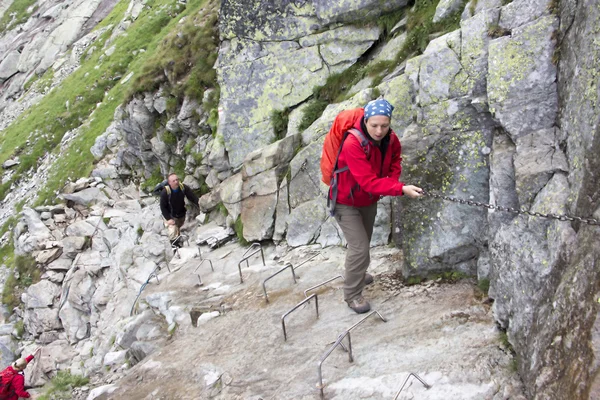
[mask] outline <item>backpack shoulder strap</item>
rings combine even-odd
[[[163,188],[165,188],[166,192],[170,199],[171,193],[171,189],[169,185],[167,185]]]
[[[367,157],[369,154],[369,141],[361,131],[355,128],[352,128],[343,135],[334,164],[333,175],[327,200],[327,205],[330,210],[330,216],[334,216],[337,199],[338,189],[338,174],[349,170],[348,165],[338,170],[338,161],[346,138],[351,134],[355,136],[361,145]]]
[[[184,192],[185,192],[185,188],[184,184],[180,182],[179,185],[180,189]]]
[[[367,155],[368,155],[368,147],[369,141],[363,133],[359,130],[355,128],[351,128],[348,132],[354,135],[359,141],[361,145],[361,146]]]

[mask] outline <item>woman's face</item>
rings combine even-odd
[[[365,123],[368,133],[372,139],[378,142],[382,140],[389,132],[390,128],[390,118],[386,116],[380,115],[376,115],[369,118]]]

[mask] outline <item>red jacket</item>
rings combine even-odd
[[[358,207],[368,206],[378,201],[381,196],[397,196],[402,195],[403,183],[398,181],[401,174],[401,144],[395,133],[390,130],[390,139],[382,164],[382,153],[379,147],[369,140],[367,147],[368,157],[359,140],[350,133],[345,140],[338,161],[338,170],[348,165],[349,171],[338,173],[338,193],[336,203]],[[362,117],[355,122],[354,128],[362,132],[368,140],[368,133],[363,131],[361,125]]]
[[[20,398],[29,398],[30,394],[24,389],[24,378],[23,374],[18,372],[11,366],[10,366],[5,369],[9,371],[7,372],[14,375],[13,376],[9,386],[7,388],[8,390],[0,392],[0,400],[17,400]],[[26,359],[28,363],[35,357],[33,355],[29,355]]]

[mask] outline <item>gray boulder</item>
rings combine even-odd
[[[417,108],[416,103],[417,89],[406,75],[402,75],[387,81],[378,86],[381,93],[395,108],[393,113],[393,117],[391,126],[395,133],[401,137],[404,133],[405,129],[413,123],[417,116]]]
[[[461,18],[463,20],[470,18],[476,14],[484,10],[495,8],[499,8],[503,6],[503,0],[471,0],[466,6]],[[474,4],[474,9],[472,8]]]
[[[459,76],[462,66],[456,52],[449,48],[445,48],[435,52],[424,55],[421,59],[419,78],[420,85],[419,90],[419,105],[424,106],[438,103],[461,94],[458,91],[459,82],[455,80]]]
[[[318,239],[315,241],[323,247],[345,245],[345,239],[342,231],[338,224],[335,221],[335,219],[330,217],[322,224]]]
[[[566,156],[560,148],[556,133],[556,129],[544,129],[519,138],[516,143],[516,154],[514,159],[514,163],[517,193],[521,207],[525,207],[529,205],[538,193],[548,182],[555,172],[568,172],[568,166]]]
[[[405,0],[387,0],[383,1],[373,0],[344,0],[340,1],[324,0],[315,0],[313,3],[319,20],[328,24],[334,22],[341,22],[362,21],[367,18],[374,18],[385,13],[391,12],[405,6],[408,2]]]
[[[62,239],[63,253],[64,257],[66,257],[70,259],[74,259],[77,254],[83,251],[86,241],[85,237],[81,236],[68,236]]]
[[[127,357],[131,365],[135,365],[156,351],[160,350],[160,346],[153,342],[145,342],[135,341],[128,350]]]
[[[468,98],[458,98],[434,104],[419,110],[418,125],[406,130],[402,139],[403,151],[403,164],[402,181],[407,183],[418,182],[428,182],[427,190],[444,194],[457,194],[453,196],[487,203],[489,196],[489,173],[487,162],[494,124],[485,114],[480,114]],[[444,202],[432,198],[412,199],[401,197],[397,217],[400,224],[399,231],[405,258],[403,269],[404,276],[415,274],[426,275],[431,272],[451,269],[470,274],[476,274],[477,257],[485,243],[487,228],[487,212],[483,209],[476,209],[456,203]]]
[[[243,180],[242,173],[239,173],[223,181],[219,186],[218,191],[219,195],[217,195],[227,210],[229,215],[236,221],[241,212],[242,203],[242,194]]]
[[[328,188],[321,180],[320,162],[324,136],[322,138],[303,148],[298,153],[290,163],[290,173],[288,185],[290,207],[295,208],[301,204],[324,196]]]
[[[490,156],[490,203],[505,207],[509,207],[515,209],[519,209],[519,200],[516,192],[514,159],[516,151],[516,147],[510,138],[505,134],[498,134],[494,136],[493,146],[493,150]],[[498,228],[503,224],[509,223],[514,217],[514,214],[505,212],[499,212],[491,210],[488,214],[489,228],[489,236],[493,238]]]
[[[27,231],[15,236],[15,254],[22,255],[30,253],[36,250],[40,250],[45,248],[45,243],[54,239],[50,231],[41,220],[39,214],[30,208],[25,208],[22,212],[24,227]]]
[[[96,204],[107,204],[109,199],[102,190],[96,187],[92,187],[70,194],[62,194],[61,196],[64,200],[71,201],[78,205],[88,206]]]
[[[208,162],[211,167],[218,172],[219,171],[224,171],[230,169],[230,164],[226,146],[223,137],[218,135],[216,139],[212,143],[210,154],[209,152]]]
[[[338,72],[352,65],[379,37],[379,29],[363,27],[346,27],[336,28],[314,35],[308,35],[311,30],[307,27],[300,42],[288,41],[263,43],[246,39],[234,39],[222,45],[219,58],[219,80],[221,87],[221,105],[224,109],[220,116],[218,132],[223,137],[231,165],[236,167],[242,164],[246,155],[255,149],[264,147],[275,138],[271,121],[272,112],[302,103],[312,95],[312,88],[323,84],[331,73]],[[281,28],[288,31],[298,26],[285,26]],[[247,24],[248,19],[239,20],[239,25]],[[272,98],[278,98],[278,105],[273,105]],[[286,24],[285,17],[276,21]],[[249,12],[261,14],[261,9]],[[254,74],[246,74],[247,70],[252,70]],[[237,27],[244,31],[248,29]]]
[[[26,310],[24,317],[24,324],[28,332],[36,336],[44,332],[57,330],[62,328],[61,322],[58,316],[58,310],[46,308],[36,308],[34,309]]]
[[[62,252],[62,248],[58,247],[59,248],[55,248],[46,250],[41,250],[36,257],[36,262],[43,265],[47,264],[57,259],[61,256]]]
[[[0,367],[4,369],[5,368],[9,366],[16,358],[15,354],[14,353],[9,347],[5,345],[0,343]]]
[[[111,352],[105,354],[103,362],[104,366],[108,366],[121,365],[125,363],[126,358],[127,350],[123,350],[119,351]]]
[[[538,19],[539,18],[550,14],[551,0],[514,0],[502,8],[499,24],[503,28],[511,30],[520,27]]]
[[[251,177],[243,183],[242,194],[243,198],[241,212],[241,218],[243,225],[243,235],[246,240],[251,241],[259,241],[272,238],[274,225],[278,194],[278,175],[276,169],[273,169]]]
[[[558,109],[558,98],[556,80],[557,69],[552,60],[554,49],[553,34],[558,28],[558,19],[553,16],[547,16],[514,30],[510,37],[501,37],[490,42],[489,53],[488,97],[491,111],[502,124],[513,140],[532,132],[553,127]]]
[[[17,65],[20,57],[20,53],[16,51],[12,51],[6,55],[0,63],[0,82],[3,82],[14,75],[19,72]]]
[[[22,300],[28,309],[37,308],[44,308],[52,306],[60,293],[60,287],[52,282],[45,280],[39,282],[28,287],[26,291],[22,296]]]
[[[468,94],[474,96],[485,95],[488,90],[487,86],[488,72],[488,59],[489,45],[491,38],[488,32],[491,26],[497,25],[500,15],[500,11],[496,8],[488,8],[481,11],[472,18],[461,21],[460,40],[460,47],[456,50],[460,52],[461,65],[464,67],[455,80],[461,93]]]
[[[395,59],[396,55],[403,47],[407,38],[407,34],[405,32],[393,38],[381,49],[376,56],[373,61],[375,63],[383,61],[390,61]]]
[[[324,200],[319,199],[305,202],[293,209],[287,218],[287,241],[288,245],[295,247],[311,243],[318,238],[322,223],[327,219],[326,205]]]
[[[77,237],[85,237],[87,236],[91,237],[96,231],[97,233],[96,227],[86,220],[84,221],[79,221],[72,224],[68,226],[65,232],[68,236]]]
[[[8,169],[12,167],[20,164],[20,162],[17,157],[16,159],[12,159],[5,161],[2,165],[2,166],[4,169]]]
[[[376,219],[370,245],[373,246],[388,245],[391,234],[392,221],[391,220],[392,213],[391,204],[391,197],[386,197],[378,202]]]
[[[70,269],[73,262],[74,261],[70,258],[65,257],[67,256],[63,256],[52,262],[46,266],[46,269],[56,271],[67,271]]]
[[[461,0],[441,0],[438,4],[433,18],[433,22],[436,23],[451,15],[454,12],[460,9],[464,2]]]
[[[58,315],[60,316],[60,321],[64,327],[69,343],[74,344],[88,337],[90,333],[89,317],[86,313],[74,308],[68,301],[61,309]]]
[[[290,212],[290,209],[288,197],[288,183],[286,176],[280,184],[276,209],[275,226],[274,225],[273,239],[276,243],[284,239],[287,231],[287,224],[286,220]]]
[[[298,135],[293,136],[289,136],[270,145],[264,148],[253,151],[247,155],[243,165],[243,171],[244,177],[251,177],[273,168],[289,162],[293,157],[300,144],[301,137]]]

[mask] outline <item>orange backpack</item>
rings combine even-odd
[[[336,117],[329,132],[326,136],[323,147],[321,161],[320,165],[322,174],[322,181],[330,187],[339,155],[347,132],[349,132],[358,118],[364,117],[364,108],[354,108],[356,109],[345,110],[339,113]]]

